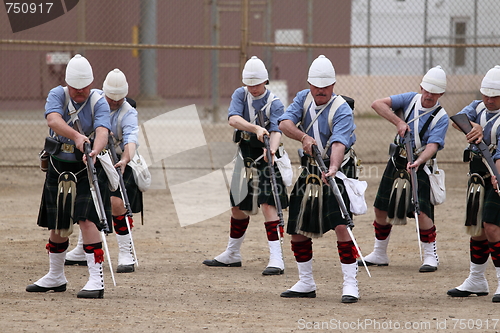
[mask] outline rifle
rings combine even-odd
[[[418,216],[420,212],[418,197],[418,181],[416,172],[415,168],[411,168],[410,173],[412,193],[412,201],[414,205],[414,213],[416,225],[416,229],[419,248],[420,258],[422,261],[422,251],[420,235],[419,226]],[[404,138],[405,142],[405,146],[408,162],[413,165],[414,161],[413,148],[411,142],[411,135],[410,131],[406,131]]]
[[[129,218],[133,216],[125,184],[123,179],[123,175],[120,167],[115,167],[119,177],[119,185],[122,198],[126,210],[125,219],[126,225],[130,236],[131,244],[135,260],[136,265],[139,266],[138,262],[135,248],[132,236],[132,231],[130,225]],[[108,143],[109,149],[111,153],[113,164],[115,164],[119,161],[118,158],[115,147],[114,142],[112,135],[108,135]]]
[[[277,183],[275,170],[274,168],[270,145],[270,138],[268,135],[264,135],[264,145],[266,149],[266,155],[271,182],[272,190],[278,217],[279,219],[279,223],[277,227],[277,231],[278,237],[280,243],[283,262],[284,262],[283,253],[283,240],[282,233],[284,229],[284,221],[282,208],[278,190],[278,185]],[[263,127],[265,127],[264,114],[262,110],[258,110],[257,112],[259,124]]]
[[[333,177],[329,176],[325,176],[326,179],[329,185],[333,192],[340,209],[342,217],[347,221],[347,230],[349,235],[353,242],[358,253],[369,276],[371,277],[369,270],[359,247],[351,230],[355,226],[352,219],[342,197],[340,190],[336,182]],[[320,169],[324,175],[329,171],[325,164],[322,157],[318,147],[314,143],[311,147],[312,149],[313,157]]]
[[[479,144],[474,143],[470,143],[474,146],[480,151],[483,160],[490,173],[496,177],[500,183],[500,175],[487,145],[482,140]],[[467,135],[472,129],[472,125],[469,120],[466,114],[458,114],[450,117],[450,119]],[[497,190],[499,190],[499,184],[497,184]]]
[[[107,244],[105,232],[108,233],[110,232],[105,210],[99,187],[97,172],[92,158],[90,154],[92,150],[88,142],[84,142],[84,153],[86,157],[86,161],[87,171],[90,187],[91,192],[94,204],[100,220],[101,233],[101,237],[105,251],[106,257],[109,265],[114,286],[116,286],[116,282],[114,277],[114,273],[112,267],[108,245]],[[73,126],[76,131],[83,135],[85,135],[81,126],[80,121],[77,117],[73,122]]]

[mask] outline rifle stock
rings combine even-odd
[[[415,213],[417,216],[420,212],[418,197],[418,180],[415,168],[410,169],[412,193],[412,199],[414,206]],[[405,147],[407,155],[408,162],[413,165],[414,159],[413,150],[411,142],[411,135],[409,131],[407,131],[404,136],[405,142]]]
[[[497,168],[492,156],[487,145],[482,140],[479,144],[471,143],[471,145],[476,146],[479,151],[480,151],[483,158],[490,172],[496,177],[499,182],[500,180],[500,175]],[[460,129],[464,134],[468,134],[473,128],[466,114],[459,114],[449,117]],[[497,187],[498,190],[498,184]]]

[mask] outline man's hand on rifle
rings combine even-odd
[[[466,134],[466,138],[469,143],[479,144],[483,139],[483,129],[481,125],[473,122],[471,122],[472,128],[470,132]]]
[[[264,158],[265,162],[268,162],[267,155],[267,150],[268,149],[264,148],[263,149]],[[275,160],[275,151],[271,149],[270,152],[271,152],[272,160],[272,164],[274,164]]]
[[[407,123],[402,120],[399,122],[398,122],[396,126],[397,130],[398,133],[400,137],[404,137],[406,132],[409,131],[410,131],[410,129]]]
[[[84,135],[77,132],[76,132],[74,140],[76,148],[82,152],[83,153],[85,153],[84,147],[84,143],[86,142],[90,144],[90,141],[88,137]]]
[[[256,125],[255,133],[259,141],[264,142],[264,135],[265,135],[269,136],[269,132],[264,128],[260,126]]]
[[[312,145],[317,145],[317,144],[316,140],[312,137],[304,133],[301,140],[302,144],[302,147],[305,153],[311,156],[313,156],[312,147]]]
[[[116,168],[120,168],[120,170],[123,176],[125,169],[126,165],[127,167],[128,162],[124,161],[125,160],[121,160],[117,162],[114,166]]]

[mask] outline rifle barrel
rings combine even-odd
[[[412,193],[412,200],[414,204],[414,211],[416,227],[417,238],[419,247],[420,258],[422,261],[422,251],[420,233],[420,229],[418,217],[420,213],[419,203],[418,196],[418,181],[416,172],[416,168],[411,168],[411,174],[410,174]],[[411,135],[410,131],[407,131],[404,137],[405,141],[405,145],[408,162],[412,165],[414,163],[413,148],[411,142]]]
[[[116,167],[116,170],[118,174],[119,178],[119,184],[121,193],[125,208],[127,211],[127,216],[132,217],[132,212],[126,188],[124,181],[122,172],[120,167]],[[118,158],[114,144],[114,141],[112,135],[108,135],[108,144],[112,159],[113,164],[114,164],[118,163]]]
[[[86,157],[87,163],[87,169],[89,180],[91,187],[91,192],[97,201],[98,204],[96,208],[98,211],[101,227],[106,233],[110,232],[105,210],[103,202],[101,195],[97,176],[97,172],[94,164],[93,159],[90,155],[92,150],[88,142],[84,142],[83,146],[84,148],[84,153]],[[73,122],[74,128],[80,133],[85,135],[81,126],[80,121],[77,117]],[[94,187],[94,191],[92,191],[92,186]]]
[[[347,208],[343,199],[339,188],[336,182],[333,177],[329,176],[325,176],[325,177],[329,184],[335,196],[344,219],[346,219],[348,223],[348,227],[353,228],[354,224],[352,219]],[[318,147],[313,144],[312,147],[313,156],[321,171],[325,174],[329,171],[325,164],[322,157]]]

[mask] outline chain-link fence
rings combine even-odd
[[[270,76],[270,88],[288,105],[298,91],[308,87],[306,81],[309,64],[321,53],[332,59],[337,75],[336,92],[354,98],[356,102],[355,118],[357,138],[356,149],[360,158],[366,163],[386,161],[388,144],[395,134],[394,126],[377,116],[369,106],[375,99],[409,91],[418,91],[421,78],[429,68],[440,64],[447,73],[448,87],[440,102],[451,116],[475,99],[480,99],[479,89],[482,78],[488,69],[500,63],[500,25],[496,24],[500,9],[495,0],[204,0],[89,0],[69,1],[53,0],[62,4],[63,14],[51,21],[29,29],[13,32],[12,7],[6,6],[0,22],[0,83],[1,165],[30,166],[38,165],[37,154],[42,146],[48,130],[43,116],[44,101],[50,89],[64,82],[65,63],[76,53],[84,54],[92,64],[94,72],[93,88],[101,88],[106,74],[114,68],[119,68],[126,74],[129,84],[129,96],[137,101],[140,120],[147,146],[153,139],[144,125],[153,123],[167,112],[195,104],[197,112],[195,119],[183,119],[182,114],[171,122],[156,122],[157,128],[166,135],[153,137],[164,145],[186,145],[196,157],[201,151],[208,151],[212,168],[226,165],[235,152],[231,142],[232,130],[227,123],[226,114],[232,92],[241,85],[242,64],[253,54],[264,60]],[[439,155],[440,161],[459,162],[465,143],[464,136],[450,127],[445,148]],[[162,162],[164,166],[181,167],[206,167],[183,158],[180,154]],[[182,127],[183,121],[197,122],[202,126],[186,127],[179,142],[172,142],[168,133],[175,127]],[[188,142],[199,128],[208,144],[204,146]],[[291,152],[299,145],[285,138],[285,144]],[[290,153],[292,160],[297,161],[296,154]],[[155,163],[161,159],[150,156]]]

